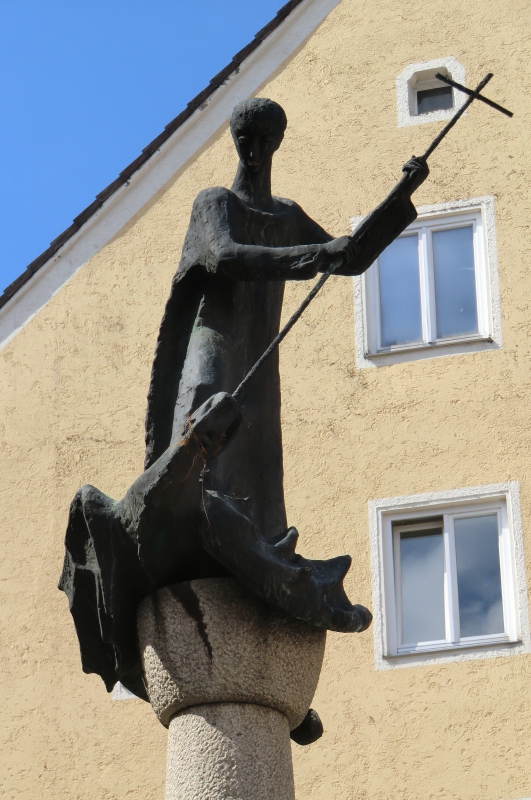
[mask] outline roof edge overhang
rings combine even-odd
[[[6,345],[74,274],[124,227],[212,137],[228,120],[234,106],[254,93],[300,46],[338,4],[341,0],[290,0],[255,37],[210,83],[143,151],[74,221],[4,292],[0,299],[0,348]]]

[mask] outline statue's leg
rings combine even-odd
[[[117,505],[117,513],[137,545],[140,562],[152,585],[152,591],[173,582],[203,577],[213,577],[227,574],[226,570],[204,550],[200,536],[203,502],[203,484],[202,477],[207,461],[222,451],[240,424],[240,412],[236,401],[227,393],[218,393],[207,400],[189,417],[173,443],[133,484],[123,499]]]
[[[220,454],[235,434],[241,421],[239,406],[232,396],[223,391],[212,395],[183,421],[171,444],[163,454],[135,480],[123,499],[117,505],[126,525],[136,526],[141,514],[151,508],[162,508],[182,517],[188,512],[189,508],[197,507],[198,484],[206,461]]]
[[[324,561],[307,560],[295,552],[298,535],[294,527],[274,538],[267,538],[233,499],[214,491],[206,491],[206,518],[202,528],[202,538],[205,549],[225,566],[257,595],[291,615],[316,627],[343,632],[365,631],[372,619],[370,612],[361,605],[352,605],[345,594],[342,583],[352,561],[348,555]]]

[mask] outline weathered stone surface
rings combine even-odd
[[[161,723],[166,726],[177,712],[190,707],[210,703],[250,703],[275,709],[286,716],[290,729],[297,727],[305,717],[317,685],[325,647],[326,632],[283,615],[258,599],[232,578],[217,578],[174,584],[148,597],[139,605],[138,616],[139,640],[150,701]]]
[[[251,704],[220,703],[192,707],[174,716],[169,726],[166,800],[255,800],[295,800],[288,723],[284,715],[273,709]]]

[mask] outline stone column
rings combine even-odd
[[[301,723],[308,710],[317,685],[324,652],[326,633],[280,614],[254,596],[232,578],[217,578],[180,583],[165,588],[145,599],[138,608],[138,629],[147,687],[151,703],[161,723],[169,728],[166,800],[294,800],[293,778],[289,732]]]

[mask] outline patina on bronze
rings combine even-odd
[[[66,537],[66,555],[60,587],[67,593],[80,644],[83,670],[100,674],[109,691],[118,679],[140,697],[146,698],[135,633],[135,610],[140,599],[166,585],[195,579],[230,575],[276,608],[313,626],[344,632],[362,631],[371,623],[370,611],[349,601],[341,583],[352,562],[349,555],[317,562],[296,555],[297,530],[288,527],[284,505],[278,352],[275,346],[236,400],[232,394],[278,333],[285,280],[310,280],[319,272],[348,276],[360,274],[417,217],[410,196],[429,174],[425,159],[412,159],[403,167],[404,177],[353,237],[334,238],[292,201],[271,195],[271,163],[284,135],[287,120],[281,107],[268,99],[252,99],[235,107],[230,124],[240,163],[231,190],[219,187],[202,191],[194,202],[190,224],[159,333],[148,398],[145,469],[121,501],[114,501],[89,485],[80,489],[72,503]],[[298,733],[300,742],[317,737],[307,732]]]

